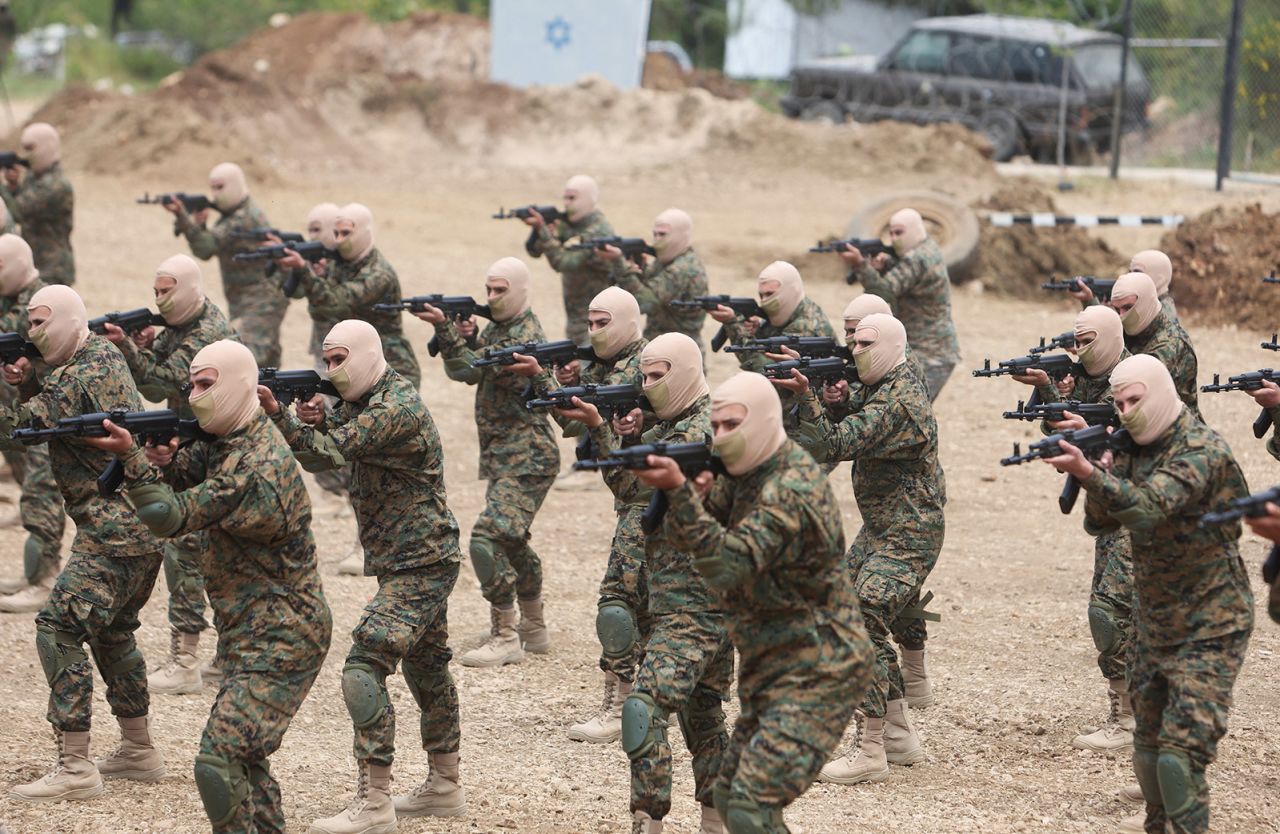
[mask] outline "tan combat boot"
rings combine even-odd
[[[200,667],[201,680],[203,685],[215,688],[220,688],[224,678],[224,674],[221,668],[217,664],[216,656]]]
[[[1145,834],[1145,824],[1147,813],[1143,811],[1120,822],[1115,830],[1117,834]]]
[[[523,650],[531,653],[540,654],[549,652],[551,648],[551,640],[544,618],[543,601],[540,596],[529,600],[519,599],[519,606],[521,618],[519,623],[516,627]]]
[[[88,758],[90,737],[90,732],[64,732],[54,729],[59,752],[56,766],[50,773],[32,782],[12,788],[9,795],[12,799],[34,803],[41,803],[90,799],[99,795],[104,791],[103,781],[93,762]]]
[[[4,596],[0,596],[0,612],[11,613],[29,613],[41,610],[47,601],[53,586],[54,577],[49,577],[36,584],[28,584],[14,593]]]
[[[335,570],[339,575],[358,576],[364,576],[364,550],[358,535],[348,555],[336,565]]]
[[[663,828],[663,822],[660,820],[654,820],[646,813],[642,811],[637,811],[633,813],[632,830],[632,834],[662,834]]]
[[[1137,805],[1145,805],[1146,801],[1140,785],[1137,783],[1132,783],[1122,788],[1118,793],[1120,800],[1126,804]]]
[[[503,608],[491,606],[491,630],[489,638],[480,646],[464,654],[460,661],[463,666],[474,667],[498,667],[506,664],[523,662],[524,654],[516,628],[517,614],[515,607]]]
[[[310,834],[391,834],[398,829],[397,815],[390,796],[391,767],[386,765],[375,765],[362,760],[358,765],[359,770],[357,789],[349,805],[339,814],[314,821],[310,828]]]
[[[200,637],[200,633],[184,633],[171,628],[171,649],[170,656],[162,667],[149,675],[147,680],[148,690],[153,694],[191,694],[200,692],[203,685],[196,655]]]
[[[881,782],[889,777],[889,769],[884,744],[884,718],[860,717],[860,741],[855,753],[851,752],[826,764],[817,777],[817,781],[845,785],[850,785],[865,782]]]
[[[719,814],[713,806],[701,805],[701,816],[698,834],[726,834],[726,830]]]
[[[633,683],[621,680],[613,672],[605,672],[604,697],[600,712],[589,720],[570,726],[567,733],[570,740],[599,744],[609,744],[619,740],[621,733],[621,713],[623,704],[632,691]]]
[[[134,718],[116,717],[121,731],[121,743],[109,757],[95,760],[102,779],[126,779],[138,781],[158,781],[166,775],[166,769],[162,755],[153,745],[149,732],[149,719],[146,715]]]
[[[463,815],[466,810],[465,790],[460,786],[459,753],[440,753],[430,752],[429,757],[429,777],[408,795],[394,797],[395,812],[401,817],[416,817],[427,816],[446,817]]]
[[[910,717],[906,699],[888,700],[885,718],[884,731],[884,747],[887,760],[891,764],[908,766],[924,760],[924,756],[919,738]]]
[[[900,652],[900,669],[904,682],[907,705],[913,709],[923,709],[933,705],[935,701],[931,683],[927,673],[925,653],[925,649],[913,650],[902,648]]]
[[[1109,717],[1104,725],[1093,733],[1086,735],[1079,735],[1073,739],[1072,746],[1078,749],[1090,750],[1098,752],[1118,752],[1132,749],[1135,721],[1126,681],[1122,678],[1109,681],[1108,694],[1111,708]]]
[[[18,592],[31,585],[24,573],[17,576],[8,578],[0,579],[0,595],[10,595]]]

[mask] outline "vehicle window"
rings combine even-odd
[[[1056,85],[1061,85],[1062,59],[1054,54],[1048,44],[1013,41],[1008,41],[1004,43],[1005,59],[1008,65],[1010,80],[1019,83]]]
[[[1112,89],[1119,83],[1120,71],[1121,45],[1117,43],[1095,43],[1077,47],[1073,52],[1072,58],[1075,68],[1086,87],[1098,89]],[[1128,82],[1130,86],[1145,83],[1145,76],[1131,52],[1129,57]]]
[[[954,34],[950,47],[950,73],[957,76],[999,80],[1005,77],[1001,47],[997,39],[967,34]]]
[[[947,66],[947,56],[949,35],[943,32],[923,31],[915,31],[899,46],[888,63],[887,68],[914,72],[945,73]]]

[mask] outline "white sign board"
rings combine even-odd
[[[646,47],[650,7],[648,0],[491,0],[491,80],[519,87],[541,84],[569,84],[585,74],[599,74],[620,89],[640,86]]]

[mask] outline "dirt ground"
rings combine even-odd
[[[1072,308],[1056,300],[1017,301],[982,292],[981,279],[958,290],[954,304],[965,359],[936,405],[950,492],[947,544],[929,585],[945,620],[931,627],[930,658],[939,703],[915,715],[928,760],[869,787],[815,786],[786,813],[796,832],[1107,832],[1130,811],[1114,795],[1131,777],[1129,756],[1109,757],[1072,750],[1069,742],[1083,724],[1101,720],[1107,705],[1085,618],[1093,549],[1079,522],[1056,511],[1059,477],[1041,465],[1002,469],[996,461],[1034,430],[998,417],[1023,391],[1014,382],[971,378],[984,357],[1005,358],[1071,326]],[[454,669],[463,709],[463,778],[469,797],[468,815],[452,820],[403,820],[401,832],[619,832],[629,830],[627,762],[620,749],[570,743],[563,728],[590,715],[600,697],[594,603],[613,525],[609,494],[601,490],[585,493],[552,492],[534,527],[534,546],[544,559],[554,652],[499,670]],[[635,158],[619,154],[592,167],[602,183],[602,207],[621,234],[645,234],[655,213],[676,203],[694,215],[696,246],[708,265],[713,291],[750,294],[759,268],[775,258],[798,257],[813,240],[839,230],[859,202],[902,188],[931,186],[978,202],[1005,184],[984,165],[946,168],[921,162],[888,170],[847,155],[826,159],[743,138],[665,161],[640,143]],[[339,158],[311,177],[278,176],[253,194],[276,225],[295,229],[315,202],[362,200],[376,216],[379,246],[397,268],[405,292],[480,293],[485,266],[502,255],[522,254],[523,226],[487,219],[499,207],[554,199],[577,163],[567,153],[524,167],[478,159],[424,158],[413,173],[345,175]],[[78,198],[76,238],[81,290],[91,312],[148,304],[153,266],[183,246],[158,208],[132,204],[144,190],[198,189],[208,166],[165,160],[182,177],[108,176],[71,167]],[[12,832],[196,832],[209,830],[191,776],[191,764],[213,692],[154,698],[154,733],[171,771],[159,784],[115,783],[92,802],[32,808],[0,799],[0,818]],[[324,670],[273,761],[292,832],[343,807],[353,784],[349,721],[338,686],[350,631],[375,587],[372,579],[339,577],[325,570],[325,591],[334,612],[335,635]],[[1216,832],[1275,831],[1280,743],[1280,675],[1273,667],[1279,628],[1260,614],[1218,764],[1210,770]],[[10,785],[40,776],[52,762],[52,743],[44,716],[47,688],[34,651],[31,615],[0,615],[0,783]],[[445,441],[449,501],[466,534],[482,505],[471,391],[445,378],[439,361],[426,356],[427,325],[406,319],[424,365],[424,394]],[[1085,182],[1055,200],[1062,211],[1164,211],[1196,214],[1222,202],[1222,196],[1174,185]],[[1276,482],[1277,466],[1248,430],[1256,411],[1247,396],[1204,395],[1205,418],[1228,437],[1255,489]],[[1269,364],[1257,345],[1270,331],[1192,327],[1203,377]],[[411,697],[398,676],[389,682],[402,727],[395,788],[407,791],[427,773]],[[356,524],[337,501],[313,488],[315,528],[322,560],[328,565],[347,554]],[[454,646],[468,649],[489,622],[476,579],[467,565],[452,599]],[[693,832],[698,826],[687,754],[675,740],[676,782],[668,831]],[[542,260],[534,264],[536,310],[552,335],[564,327],[557,279]],[[139,644],[152,664],[168,650],[163,582],[144,613]],[[287,366],[308,367],[306,308],[293,305],[284,331]],[[807,289],[834,316],[855,292],[823,269]],[[1101,237],[1124,256],[1158,242],[1159,230],[1108,229]],[[845,464],[833,474],[850,540],[859,525]],[[23,535],[7,528],[0,531],[0,572],[19,571]],[[95,752],[108,753],[117,735],[98,685]],[[1280,208],[1280,192],[1232,191],[1231,205],[1261,201],[1269,212]],[[1262,544],[1246,535],[1241,545],[1258,593]],[[731,358],[715,354],[708,365],[713,386],[735,370]]]

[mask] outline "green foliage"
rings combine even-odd
[[[725,43],[729,30],[727,0],[653,0],[650,15],[650,26],[649,35],[650,39],[675,41],[683,46],[696,66],[718,68],[723,66]]]

